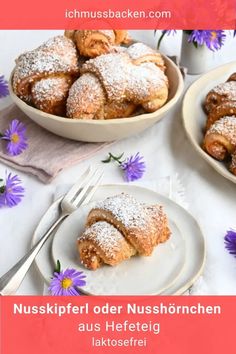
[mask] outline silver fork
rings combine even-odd
[[[61,211],[59,217],[54,223],[25,256],[21,259],[5,274],[0,278],[0,295],[10,295],[14,294],[19,287],[31,265],[36,256],[44,244],[50,236],[60,223],[68,217],[73,211],[89,202],[94,194],[103,176],[103,172],[97,169],[98,170],[93,171],[89,168],[81,177],[77,183],[75,183],[69,191],[63,198],[60,203],[60,207]]]

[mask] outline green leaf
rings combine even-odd
[[[59,273],[60,273],[61,269],[61,265],[59,260],[57,260],[56,266],[54,270],[54,272]]]
[[[122,154],[115,159],[120,160],[124,155],[124,153],[123,152]]]
[[[103,163],[107,163],[111,162],[111,158],[110,155],[107,159],[100,161]]]
[[[4,185],[0,187],[0,194],[3,194],[5,191],[5,185]]]
[[[109,153],[109,157],[107,159],[100,161],[104,163],[108,163],[112,161],[113,160],[119,163],[120,163],[120,159],[123,157],[124,153],[120,154],[122,155],[116,156],[111,153]]]

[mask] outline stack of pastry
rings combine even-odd
[[[123,193],[112,197],[109,197],[103,201],[98,203],[90,212],[87,218],[86,228],[83,234],[79,236],[77,243],[81,262],[87,269],[95,270],[103,264],[114,266],[134,255],[150,256],[157,245],[166,241],[170,235],[167,218],[161,205],[148,205],[138,202],[134,197]]]
[[[119,46],[130,42],[127,31],[121,30],[86,30],[78,30],[76,31],[66,31],[64,36],[58,36],[48,41],[36,49],[21,55],[16,61],[16,66],[13,78],[13,91],[25,102],[45,112],[74,119],[109,119],[129,117],[140,112],[140,108],[145,112],[154,112],[166,103],[168,96],[168,80],[165,74],[165,67],[162,55],[142,43],[136,43],[126,47]]]
[[[220,161],[226,160],[230,158],[231,162],[229,169],[232,173],[236,175],[236,73],[233,73],[226,82],[218,85],[207,94],[204,107],[208,115],[206,125],[206,129],[203,146],[204,148],[211,156]]]

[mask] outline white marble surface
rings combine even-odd
[[[226,180],[216,172],[204,161],[198,155],[187,140],[181,121],[181,101],[172,112],[159,123],[141,134],[116,143],[111,147],[113,153],[120,153],[131,154],[138,151],[146,157],[147,169],[144,179],[151,180],[178,173],[185,188],[186,197],[189,205],[189,210],[198,221],[201,226],[206,239],[207,247],[207,261],[203,276],[193,289],[194,294],[236,294],[236,260],[226,252],[224,248],[223,237],[227,229],[236,227],[235,209],[236,191],[236,185]],[[22,203],[17,208],[0,210],[0,275],[7,271],[29,249],[33,231],[43,214],[51,203],[55,189],[58,185],[73,183],[81,172],[89,165],[99,164],[110,149],[105,149],[92,158],[73,167],[63,172],[49,185],[44,185],[34,178],[23,173],[19,173],[26,189],[26,195]],[[0,31],[0,43],[1,47],[0,64],[0,74],[4,74],[8,78],[13,67],[15,57],[24,51],[35,47],[50,37],[62,31]],[[17,294],[41,294],[43,290],[43,283],[33,266],[20,288]],[[236,45],[233,38],[229,38],[220,53],[213,53],[214,65],[219,65],[236,59],[236,55],[231,48]],[[181,33],[175,37],[169,37],[164,40],[160,50],[169,55],[180,54]],[[106,165],[105,183],[122,183],[122,176],[114,164]],[[131,31],[134,37],[151,45],[155,45],[157,40],[152,31]],[[186,79],[186,87],[198,77],[189,75]],[[0,107],[2,108],[10,103],[10,99],[8,98],[0,101]],[[0,176],[5,174],[6,166],[0,164]]]

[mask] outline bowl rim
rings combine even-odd
[[[223,163],[216,160],[206,152],[202,148],[201,146],[195,138],[192,132],[191,128],[189,128],[189,119],[187,114],[188,110],[188,105],[189,99],[192,95],[192,91],[195,91],[200,85],[206,81],[209,82],[214,82],[214,79],[218,79],[222,76],[227,74],[227,71],[232,69],[236,67],[236,61],[230,61],[230,62],[223,64],[212,69],[202,75],[195,81],[190,85],[184,96],[182,106],[182,120],[185,131],[188,138],[192,145],[200,156],[216,171],[222,176],[232,182],[236,184],[236,176],[229,171],[229,170],[225,168]]]
[[[16,103],[19,108],[23,107],[24,111],[31,111],[32,114],[38,114],[45,119],[51,119],[55,121],[62,122],[70,124],[83,124],[88,125],[86,124],[97,125],[106,125],[110,123],[115,124],[120,124],[120,123],[124,124],[130,122],[131,118],[133,122],[137,122],[151,118],[155,117],[157,114],[161,116],[163,112],[164,113],[169,109],[177,102],[181,95],[183,91],[184,87],[184,80],[180,70],[178,66],[169,58],[166,55],[162,54],[164,60],[168,62],[172,68],[174,68],[178,78],[178,83],[176,91],[173,97],[165,104],[161,108],[154,112],[141,114],[136,116],[128,117],[103,120],[87,119],[73,119],[65,117],[58,116],[44,112],[36,108],[29,105],[22,100],[14,93],[12,85],[12,81],[15,69],[15,66],[11,73],[9,83],[9,90],[12,100]]]

